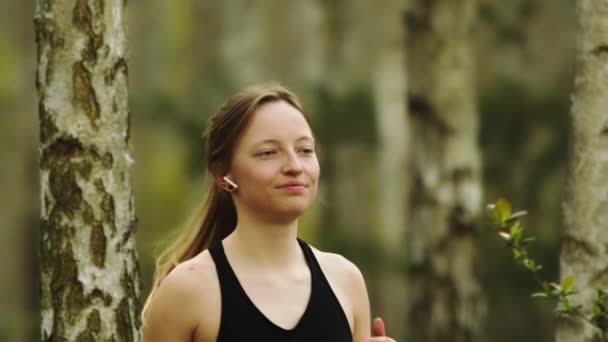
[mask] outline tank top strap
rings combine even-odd
[[[229,264],[226,256],[221,241],[208,249],[213,260],[216,266],[216,270],[220,278],[226,275]]]
[[[310,270],[313,281],[318,280],[319,276],[322,272],[319,264],[310,246],[306,242],[299,238],[296,238],[302,250],[307,264]]]
[[[230,265],[225,253],[222,242],[221,241],[208,249],[215,264],[223,301],[232,302],[243,302],[242,298],[238,298],[246,294],[241,293],[242,289],[237,277]]]

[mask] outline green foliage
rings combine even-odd
[[[519,219],[527,214],[526,210],[513,213],[511,204],[507,199],[499,198],[494,203],[487,206],[489,218],[496,232],[505,242],[506,246],[512,250],[514,261],[532,273],[541,290],[532,294],[532,298],[542,298],[556,301],[558,305],[554,312],[559,315],[580,318],[601,330],[603,340],[608,336],[608,292],[602,289],[596,289],[597,295],[592,304],[592,316],[588,317],[582,310],[582,305],[572,303],[570,296],[576,293],[575,286],[575,277],[571,275],[566,276],[560,284],[540,279],[539,272],[542,268],[528,253],[527,246],[536,239],[524,236],[524,229]]]

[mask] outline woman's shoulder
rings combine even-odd
[[[342,255],[337,253],[322,251],[312,246],[311,247],[313,252],[324,272],[327,271],[341,278],[348,283],[355,282],[362,282],[364,281],[362,273],[356,264],[351,261]]]
[[[158,326],[171,326],[175,328],[181,327],[182,332],[190,331],[191,335],[195,330],[197,334],[211,332],[219,328],[219,317],[218,313],[221,306],[221,296],[214,263],[208,251],[204,251],[196,256],[179,264],[162,280],[151,301],[149,311],[146,315],[151,324]]]
[[[214,285],[218,285],[215,266],[211,257],[208,251],[203,251],[196,256],[188,260],[182,262],[175,266],[173,270],[162,281],[159,287],[159,292],[164,289],[165,292],[169,292],[176,295],[184,296],[191,299],[195,299],[206,294],[210,291],[213,292]]]

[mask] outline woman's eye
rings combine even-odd
[[[271,150],[265,150],[267,151],[263,151],[259,153],[258,152],[258,156],[265,156],[263,157],[271,156],[275,154],[275,151]]]
[[[314,153],[314,149],[308,148],[304,148],[299,151],[305,154],[312,154]]]

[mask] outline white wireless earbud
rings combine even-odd
[[[226,176],[225,175],[222,179],[227,182],[230,186],[232,186],[233,189],[237,189],[238,187],[238,185],[233,181]]]

